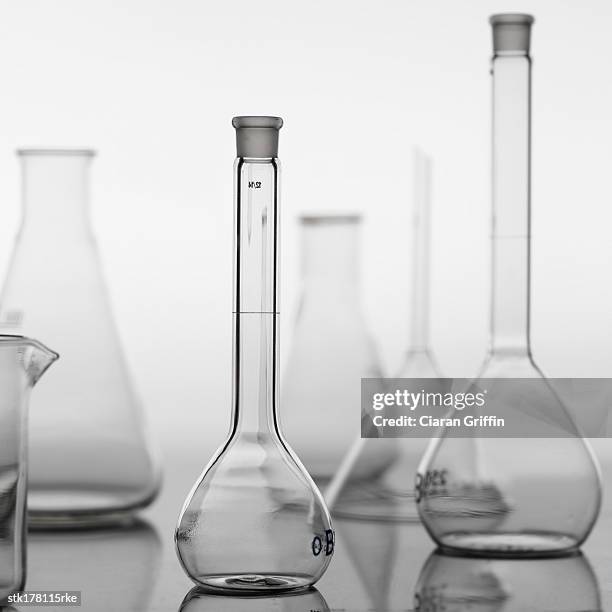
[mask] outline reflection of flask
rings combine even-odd
[[[215,594],[208,594],[194,587],[185,597],[178,612],[329,612],[329,607],[320,592],[314,588],[309,589],[305,592],[280,594],[273,597],[249,596],[232,597]]]
[[[154,588],[157,584],[162,551],[160,539],[154,528],[145,521],[136,520],[128,525],[99,529],[36,531],[30,534],[28,543],[29,589],[39,591],[65,589],[81,591],[83,610],[99,609],[149,612]],[[72,609],[67,606],[60,609]]]
[[[35,523],[59,524],[97,522],[148,504],[156,494],[159,479],[148,450],[140,408],[127,372],[116,328],[111,314],[89,218],[88,173],[92,152],[75,150],[26,150],[20,152],[23,174],[23,218],[0,303],[0,325],[10,333],[35,334],[48,340],[63,355],[60,365],[34,400],[30,423],[29,511]]]
[[[478,554],[499,554],[511,556],[558,554],[578,547],[588,535],[598,515],[601,497],[598,469],[588,444],[578,434],[569,414],[532,360],[529,337],[530,176],[530,71],[529,42],[532,19],[529,15],[496,15],[492,19],[494,47],[493,70],[493,219],[492,252],[493,258],[491,347],[480,378],[540,378],[538,398],[531,397],[524,403],[517,394],[491,391],[486,398],[490,413],[508,414],[511,410],[517,419],[526,419],[531,411],[546,414],[550,438],[488,438],[474,429],[475,438],[451,438],[447,430],[440,438],[433,439],[419,468],[417,484],[419,514],[430,535],[442,547]]]
[[[308,215],[301,217],[303,286],[292,345],[282,384],[283,414],[283,429],[288,440],[317,483],[324,483],[332,477],[345,453],[359,432],[360,378],[381,376],[373,345],[368,335],[360,305],[359,268],[359,241],[360,219],[359,215]]]
[[[333,554],[334,538],[327,509],[317,488],[280,433],[278,415],[278,211],[279,186],[278,135],[283,120],[275,117],[238,117],[232,122],[237,131],[237,159],[234,167],[235,193],[235,226],[234,361],[233,416],[229,437],[208,465],[187,499],[180,516],[175,536],[178,556],[185,571],[195,583],[207,589],[229,593],[265,593],[301,590],[315,583],[327,568]]]
[[[552,611],[559,612],[601,611],[601,602],[598,582],[587,559],[581,554],[549,559],[483,559],[445,555],[434,551],[427,560],[422,569],[415,589],[414,610],[418,612],[463,612],[467,610],[486,612],[523,612],[527,610],[538,612]]]

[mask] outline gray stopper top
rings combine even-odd
[[[494,53],[502,52],[515,52],[529,54],[530,48],[530,38],[531,26],[534,22],[534,18],[530,15],[526,14],[497,14],[491,16],[489,20],[493,31],[493,49]]]
[[[237,157],[269,158],[278,156],[278,141],[279,131],[283,124],[282,118],[270,116],[239,116],[233,118],[232,124],[236,131]]]

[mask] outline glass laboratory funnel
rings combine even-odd
[[[360,378],[382,376],[373,344],[367,332],[360,301],[360,215],[305,215],[300,218],[303,289],[299,304],[293,341],[282,384],[283,430],[287,439],[319,486],[328,482],[337,470],[342,459],[359,433],[359,421],[356,416],[360,402]]]
[[[28,420],[28,410],[29,392],[49,366],[57,359],[58,355],[34,340],[18,336],[0,335],[0,603],[11,593],[22,589],[25,583],[26,539],[27,524],[26,519]]]
[[[179,612],[330,612],[330,608],[321,593],[316,588],[311,588],[303,592],[278,594],[272,597],[257,595],[233,597],[211,594],[201,591],[198,587],[194,587],[186,596],[179,608]]]
[[[552,559],[484,559],[464,557],[433,552],[421,570],[414,596],[414,611],[419,612],[463,612],[467,610],[482,612],[550,612],[597,612],[602,609],[598,581],[587,559],[581,553]]]
[[[33,524],[45,525],[98,524],[148,504],[155,497],[159,484],[159,476],[148,448],[141,409],[130,379],[111,312],[89,216],[89,167],[94,152],[78,150],[21,150],[19,154],[23,175],[23,216],[6,281],[0,299],[0,329],[12,333],[23,333],[48,339],[62,354],[63,359],[35,400],[30,429],[29,510]]]
[[[271,593],[306,589],[318,580],[329,564],[334,546],[334,537],[328,512],[321,495],[305,469],[284,440],[279,428],[278,403],[279,306],[278,299],[278,214],[279,186],[278,135],[283,120],[275,117],[236,117],[233,121],[237,137],[237,157],[234,168],[235,192],[235,265],[233,377],[233,412],[229,437],[210,462],[188,497],[180,516],[175,536],[178,557],[185,571],[195,583],[209,590],[229,593]]]
[[[427,446],[427,440],[423,438],[396,440],[371,438],[355,442],[326,492],[326,498],[333,514],[346,517],[377,520],[414,521],[418,520],[413,487],[406,475],[415,474],[420,460]],[[431,161],[419,148],[413,151],[413,177],[412,232],[413,236],[411,338],[398,378],[418,378],[423,389],[427,392],[438,392],[441,375],[429,343],[429,285],[431,181]],[[368,478],[364,478],[361,465],[371,463],[373,456],[385,462]],[[431,379],[431,384],[425,384],[423,380]]]
[[[599,513],[601,498],[599,470],[588,443],[579,434],[571,416],[533,361],[530,345],[530,68],[529,45],[532,16],[506,14],[492,16],[494,54],[492,64],[493,92],[493,155],[492,298],[490,349],[479,378],[540,379],[539,394],[524,401],[518,393],[497,391],[492,387],[487,400],[488,406],[497,406],[499,415],[511,411],[522,419],[533,418],[537,414],[546,414],[549,438],[492,438],[482,429],[474,431],[474,437],[452,438],[447,431],[431,442],[417,474],[418,509],[422,520],[431,537],[443,548],[483,555],[528,556],[554,555],[574,550],[586,539]],[[498,389],[507,390],[511,385],[499,385]]]

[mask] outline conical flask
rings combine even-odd
[[[332,513],[341,516],[373,520],[412,521],[419,520],[415,502],[412,480],[407,475],[414,475],[427,445],[428,440],[424,438],[399,439],[357,439],[349,450],[325,495]],[[429,316],[431,161],[419,148],[413,150],[413,181],[412,228],[413,232],[411,337],[398,378],[420,379],[419,386],[427,392],[437,392],[441,375],[429,342]],[[364,478],[362,466],[371,464],[374,457],[385,463],[368,478]]]
[[[375,350],[367,331],[360,300],[360,236],[361,216],[354,214],[320,214],[300,217],[301,240],[302,294],[299,302],[293,341],[282,384],[283,432],[319,486],[328,483],[359,432],[358,408],[360,404],[360,378],[365,377],[382,377]],[[371,464],[366,468],[377,471],[377,465]]]
[[[557,555],[576,549],[586,539],[599,513],[601,498],[599,470],[589,446],[578,432],[569,413],[533,361],[529,339],[530,299],[530,69],[529,45],[532,17],[528,15],[506,14],[492,16],[494,54],[492,64],[493,92],[493,184],[491,341],[489,351],[480,375],[481,379],[513,378],[517,383],[490,386],[487,402],[493,413],[515,415],[517,419],[528,419],[537,414],[545,416],[546,438],[501,438],[488,436],[484,428],[474,430],[473,437],[454,438],[448,429],[430,443],[417,475],[418,511],[431,537],[443,548],[479,555],[532,556]],[[525,397],[519,379],[537,380],[537,395]]]
[[[5,333],[27,334],[45,338],[62,353],[62,361],[33,401],[30,428],[29,511],[34,525],[100,524],[146,505],[155,497],[159,483],[159,476],[148,448],[141,409],[129,377],[108,300],[89,217],[89,167],[94,152],[86,150],[23,150],[18,152],[22,168],[23,216],[0,301],[0,329]]]
[[[314,584],[327,568],[333,554],[334,537],[327,508],[316,486],[281,434],[278,411],[279,296],[278,291],[278,215],[279,185],[278,136],[283,120],[275,117],[236,117],[233,121],[237,136],[237,157],[234,168],[235,192],[235,261],[233,383],[233,409],[229,436],[205,469],[185,502],[175,534],[178,557],[186,573],[199,586],[212,591],[228,593],[268,593],[302,590]]]

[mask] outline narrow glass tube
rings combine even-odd
[[[492,352],[530,355],[529,339],[530,243],[530,150],[531,58],[526,50],[508,49],[496,48],[492,61],[492,208],[492,296],[490,347]]]
[[[414,244],[413,249],[412,313],[410,349],[417,352],[429,350],[429,345],[430,251],[431,160],[419,149],[414,150],[414,160],[413,231]]]
[[[234,323],[234,365],[233,430],[245,435],[262,431],[277,431],[276,405],[278,394],[278,318],[277,267],[278,249],[277,226],[277,199],[279,175],[279,163],[277,159],[252,159],[238,158],[235,163],[236,216],[235,223],[235,258]]]

